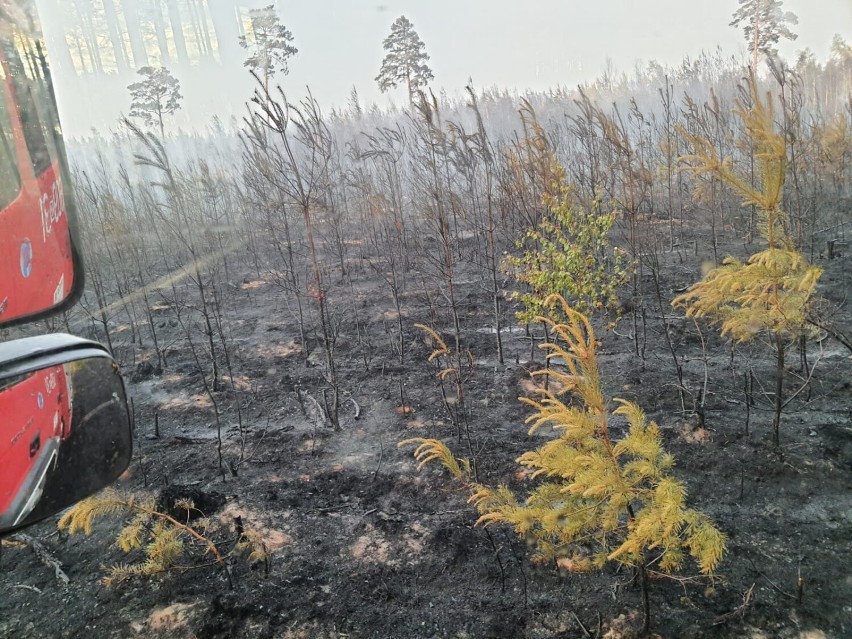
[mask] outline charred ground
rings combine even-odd
[[[627,636],[640,625],[640,594],[629,570],[573,575],[549,565],[532,565],[526,545],[507,530],[474,528],[475,514],[458,487],[434,469],[418,473],[408,451],[398,451],[396,442],[416,435],[452,440],[458,453],[475,458],[482,481],[520,486],[515,458],[549,433],[528,437],[523,422],[527,412],[516,398],[533,390],[530,343],[522,328],[505,327],[505,364],[495,358],[489,295],[475,275],[458,274],[463,344],[473,357],[465,388],[473,450],[451,424],[433,367],[425,361],[431,349],[413,323],[428,318],[433,301],[414,286],[401,297],[407,352],[402,365],[393,349],[393,307],[373,269],[353,259],[346,275],[329,288],[329,299],[342,317],[335,349],[343,394],[340,433],[321,423],[322,388],[326,386],[319,356],[305,358],[283,291],[260,272],[237,271],[227,283],[238,394],[228,384],[214,394],[221,413],[225,481],[218,466],[215,419],[193,355],[182,344],[174,309],[160,302],[155,309],[162,342],[169,344],[167,367],[158,373],[152,349],[130,343],[128,327],[115,326],[114,346],[123,363],[136,418],[136,457],[119,490],[156,492],[174,485],[226,495],[226,505],[206,515],[214,522],[211,535],[226,551],[236,542],[235,516],[261,535],[269,551],[268,561],[233,560],[231,580],[198,549],[186,556],[186,568],[109,588],[100,585],[101,565],[131,560],[112,544],[121,521],[103,520],[91,537],[62,535],[49,520],[30,531],[61,563],[71,582],[66,588],[21,540],[4,540],[0,562],[0,635],[11,637],[512,637]],[[673,367],[654,298],[648,292],[638,358],[625,320],[613,331],[600,330],[601,364],[608,393],[637,401],[661,426],[692,504],[708,513],[729,537],[729,550],[714,580],[656,578],[652,585],[652,630],[662,636],[842,637],[852,632],[850,565],[852,558],[852,430],[850,426],[852,363],[848,351],[831,338],[807,345],[810,364],[820,359],[809,387],[787,407],[783,421],[781,458],[770,447],[770,410],[751,406],[747,433],[743,371],[752,370],[755,388],[769,387],[774,365],[771,351],[761,343],[732,348],[704,325],[705,351],[694,322],[665,309],[690,389],[703,385],[705,355],[708,381],[703,427],[693,411],[681,412]],[[666,296],[696,280],[703,255],[691,249],[666,254],[660,271]],[[825,270],[819,294],[841,305],[849,288],[849,256],[817,261]],[[788,361],[792,389],[796,383],[798,361]],[[235,402],[241,402],[242,433],[237,424]]]

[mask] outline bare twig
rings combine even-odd
[[[352,402],[355,412],[354,419],[357,420],[360,418],[361,410],[359,404],[352,397],[348,397],[348,401]]]
[[[62,565],[49,551],[40,541],[24,533],[16,533],[12,538],[30,546],[36,555],[46,566],[54,569],[56,579],[66,586],[70,583],[70,579],[62,569]]]
[[[13,587],[15,588],[24,589],[32,591],[37,593],[38,594],[42,594],[43,591],[37,587],[25,584],[17,584]]]
[[[591,634],[585,626],[580,620],[576,614],[573,610],[571,613],[574,619],[579,626],[583,633],[583,637],[591,638],[592,636]]]
[[[791,594],[787,592],[782,589],[770,579],[766,574],[759,570],[753,560],[747,558],[756,572],[761,576],[777,591],[781,594],[791,599],[796,599],[796,596]]]
[[[822,359],[823,353],[820,353],[820,355],[814,363],[810,370],[807,378],[799,388],[793,394],[789,396],[783,404],[782,409],[788,405],[809,385],[818,364],[821,359]]]
[[[231,462],[231,466],[235,469],[237,469],[242,465],[247,462],[253,459],[258,449],[263,442],[268,432],[269,420],[267,418],[267,427],[262,432],[257,442],[252,450],[248,455],[244,456],[243,457],[241,453],[241,458],[235,462]]]
[[[375,481],[382,464],[384,454],[383,441],[381,437],[379,438],[380,448],[380,453],[379,460],[377,464],[376,470],[374,471],[372,481]]]
[[[328,419],[325,411],[316,399],[311,395],[305,391],[304,395],[311,400],[318,412],[321,418],[321,422],[324,426]]]
[[[713,622],[712,626],[722,625],[732,618],[738,616],[743,617],[748,607],[750,606],[753,599],[755,584],[754,582],[744,594],[742,604],[737,608],[720,616]]]
[[[852,353],[852,341],[841,332],[826,324],[820,322],[812,318],[807,318],[807,322],[812,325],[823,330],[849,350]]]

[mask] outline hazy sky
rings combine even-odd
[[[292,31],[299,54],[290,61],[290,75],[276,77],[291,97],[302,96],[307,84],[324,109],[344,105],[354,84],[364,103],[387,104],[388,97],[379,93],[375,80],[383,56],[382,43],[395,19],[403,14],[411,20],[427,47],[435,77],[433,90],[444,88],[452,95],[459,95],[471,77],[476,87],[490,86],[542,90],[560,85],[571,87],[599,76],[609,56],[617,69],[631,72],[638,61],[677,65],[686,55],[693,57],[720,46],[724,53],[745,59],[750,56],[741,31],[728,26],[738,0],[279,0],[276,4],[283,23]],[[226,121],[232,114],[242,115],[254,85],[240,59],[220,69],[187,70],[177,73],[185,98],[182,111],[171,122],[182,127],[204,127],[216,113]],[[57,92],[65,130],[72,135],[86,134],[92,127],[104,130],[114,127],[120,114],[130,109],[126,85],[135,78],[113,76],[105,90],[102,81],[57,77]],[[832,37],[836,33],[852,41],[852,0],[786,0],[783,8],[798,14],[797,41],[781,43],[781,53],[792,59],[797,51],[810,46],[821,60],[827,58]],[[47,35],[60,29],[55,12],[43,16]],[[399,104],[407,99],[403,88],[388,94]],[[245,0],[257,6],[273,0]]]
[[[282,0],[277,5],[283,21],[291,29],[300,52],[285,83],[294,88],[309,84],[322,103],[341,103],[354,83],[364,98],[378,99],[379,93],[374,81],[382,59],[381,43],[394,19],[403,14],[411,20],[425,43],[435,76],[434,85],[453,91],[462,89],[470,76],[476,85],[544,89],[561,84],[571,86],[598,76],[609,56],[618,69],[631,70],[637,60],[677,64],[686,55],[695,56],[720,44],[724,52],[738,55],[747,51],[741,31],[728,26],[738,0],[380,0],[374,3],[357,0],[332,0],[310,1]],[[782,53],[790,57],[807,46],[825,58],[834,32],[852,40],[852,0],[786,0],[784,8],[799,15],[799,24],[793,28],[800,38],[781,46]],[[406,99],[402,90],[394,94],[396,100]]]

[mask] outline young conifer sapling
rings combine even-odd
[[[645,632],[650,622],[647,576],[649,566],[655,565],[661,573],[673,573],[690,555],[703,575],[712,575],[724,553],[727,539],[704,513],[686,506],[686,487],[671,475],[675,459],[664,450],[659,427],[635,403],[615,398],[618,407],[613,410],[602,389],[596,353],[597,344],[591,324],[585,316],[569,306],[561,296],[549,296],[544,307],[559,307],[550,316],[536,318],[549,326],[556,340],[541,345],[550,360],[561,361],[565,370],[537,371],[561,382],[560,390],[540,390],[537,399],[520,398],[535,410],[527,420],[531,433],[550,425],[555,437],[537,449],[523,454],[516,460],[530,473],[529,480],[541,480],[522,498],[503,485],[492,488],[473,479],[469,460],[457,458],[440,439],[414,438],[400,442],[399,446],[416,445],[414,453],[420,468],[434,460],[440,463],[471,492],[470,501],[479,512],[478,525],[507,524],[535,545],[537,561],[554,562],[573,571],[584,572],[602,568],[612,562],[638,569],[642,587]],[[622,438],[614,438],[609,427],[611,419],[626,418],[630,430]]]
[[[787,230],[787,216],[781,208],[787,158],[785,137],[774,130],[771,97],[762,99],[753,76],[751,82],[753,105],[747,110],[740,106],[737,112],[755,149],[760,183],[755,187],[733,169],[729,160],[720,158],[713,145],[703,138],[681,130],[695,152],[686,158],[695,174],[713,174],[743,198],[743,206],[755,205],[759,215],[761,233],[768,246],[743,262],[733,257],[726,258],[721,266],[710,271],[706,276],[673,301],[673,305],[685,307],[689,317],[705,317],[721,325],[722,334],[745,343],[762,334],[768,334],[775,348],[776,360],[773,429],[773,445],[778,450],[780,445],[779,428],[784,399],[785,352],[790,341],[806,334],[811,327],[807,317],[822,269],[810,264],[794,245]]]

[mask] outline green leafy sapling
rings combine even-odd
[[[506,263],[517,279],[528,286],[527,291],[517,295],[524,307],[517,317],[526,324],[547,311],[542,304],[552,293],[562,295],[579,311],[586,313],[598,310],[614,311],[617,307],[616,291],[626,281],[627,273],[623,252],[609,242],[609,235],[617,219],[616,211],[603,212],[596,201],[589,210],[580,204],[567,180],[565,168],[557,161],[555,150],[528,106],[522,113],[526,134],[521,147],[508,155],[507,162],[517,175],[516,181],[526,184],[533,199],[538,199],[538,214],[529,220],[529,225],[517,245],[522,254],[508,257]]]
[[[568,299],[577,310],[586,313],[602,310],[613,311],[617,308],[617,290],[626,280],[627,272],[622,251],[610,243],[609,235],[617,218],[616,212],[587,211],[577,203],[572,187],[566,182],[565,169],[553,160],[551,171],[554,181],[543,197],[544,213],[535,228],[528,228],[518,244],[523,250],[521,255],[508,257],[507,263],[519,281],[527,285],[529,289],[518,296],[524,307],[517,317],[526,324],[547,311],[543,302],[552,294],[558,294]]]

